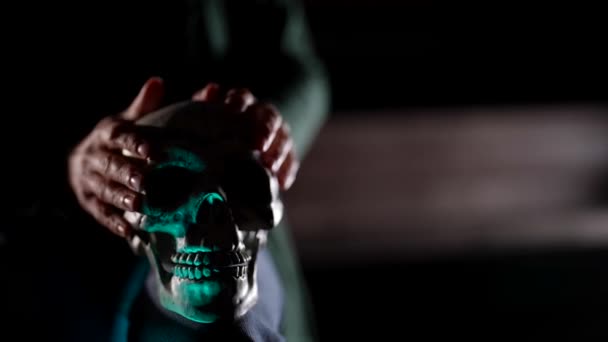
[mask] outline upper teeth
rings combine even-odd
[[[228,253],[222,252],[210,252],[176,253],[171,256],[171,262],[180,265],[191,265],[196,266],[213,264],[214,267],[230,267],[240,265],[244,265],[248,263],[251,257],[240,251],[235,252]]]

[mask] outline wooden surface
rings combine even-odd
[[[606,172],[608,164],[608,109],[598,105],[574,106],[492,108],[459,108],[451,110],[415,110],[367,113],[341,113],[330,118],[303,164],[298,180],[286,196],[287,214],[293,228],[300,254],[306,262],[337,262],[435,256],[470,251],[490,251],[504,248],[608,245],[608,211],[593,201]]]

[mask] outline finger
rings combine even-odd
[[[84,177],[84,187],[86,192],[91,193],[104,203],[112,205],[117,208],[128,211],[138,211],[141,204],[141,194],[131,190],[120,184],[104,178],[103,176],[97,173],[92,173]]]
[[[97,130],[99,138],[103,147],[112,150],[127,150],[132,156],[137,156],[144,159],[150,157],[150,146],[138,132],[136,132],[136,127],[130,122],[111,117],[103,120],[100,124]]]
[[[123,218],[120,211],[110,205],[103,202],[97,198],[91,197],[87,203],[87,208],[90,214],[94,217],[97,222],[106,227],[115,234],[122,237],[126,237],[130,233],[131,227],[129,223]]]
[[[253,148],[264,152],[268,150],[282,124],[282,119],[278,111],[274,106],[267,104],[254,104],[246,111],[251,115],[250,119],[253,126],[253,139],[252,137]]]
[[[100,150],[90,155],[86,160],[86,165],[94,172],[103,175],[105,178],[128,187],[133,191],[140,192],[143,178],[143,166],[141,162],[136,159],[123,156],[114,152]]]
[[[146,114],[160,107],[164,93],[164,87],[163,80],[158,77],[152,77],[145,82],[137,96],[126,110],[121,115],[122,118],[126,120],[134,121],[142,117]]]
[[[218,84],[214,83],[210,83],[202,89],[193,94],[192,99],[194,101],[214,102],[220,100],[220,91],[219,93],[220,88]]]
[[[226,96],[225,103],[227,106],[229,111],[236,112],[243,112],[246,108],[250,106],[255,102],[255,98],[251,92],[247,89],[243,88],[238,88],[229,90]]]
[[[289,189],[295,181],[297,173],[299,169],[299,162],[295,156],[294,150],[292,149],[287,156],[284,161],[276,175],[280,186],[281,190],[285,191]]]
[[[281,127],[276,134],[275,137],[268,150],[262,153],[262,161],[264,165],[268,168],[274,173],[276,173],[284,162],[289,153],[293,147],[293,141],[290,137],[289,132],[289,128],[284,123]]]

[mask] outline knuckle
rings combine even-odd
[[[274,111],[270,111],[271,115],[270,113],[269,119],[273,124],[276,129],[277,129],[282,126],[283,121],[281,116],[278,112],[273,110]]]
[[[227,94],[227,97],[233,97],[231,96],[238,97],[243,97],[252,95],[251,91],[249,89],[245,88],[232,88],[234,89],[230,89]]]
[[[102,158],[101,167],[101,173],[108,179],[119,182],[123,182],[131,177],[131,175],[135,174],[139,171],[138,167],[129,161],[128,159],[116,154],[108,153]]]
[[[116,128],[120,124],[116,118],[112,117],[107,117],[103,119],[97,124],[97,125],[95,130],[100,133],[101,137],[104,139],[109,139],[112,133]]]
[[[112,212],[112,213],[105,217],[105,219],[103,225],[111,231],[115,233],[116,232],[119,220],[115,213]]]
[[[99,187],[99,196],[101,200],[105,202],[112,203],[113,197],[115,196],[110,185],[106,183],[105,183]]]
[[[125,133],[121,134],[119,139],[122,146],[124,148],[128,150],[135,150],[139,144],[139,140],[137,135],[133,132],[128,132],[130,133]]]
[[[121,164],[118,170],[118,171],[121,175],[128,176],[132,174],[134,174],[138,172],[138,167],[131,162],[125,161],[125,162]]]
[[[109,116],[100,120],[97,125],[97,128],[106,128],[108,127],[117,121],[114,117],[110,116]]]
[[[243,88],[235,88],[237,89],[232,89],[227,93],[225,103],[229,105],[233,106],[233,109],[237,109],[240,111],[247,110],[248,106],[249,107],[255,103],[255,98],[251,92],[247,89]]]
[[[270,131],[276,126],[276,122],[278,118],[278,116],[274,114],[274,112],[268,110],[264,107],[260,107],[256,112],[255,115],[255,119],[259,124],[259,125],[265,129],[265,130]]]
[[[272,112],[276,115],[278,116],[280,115],[280,111],[278,109],[273,103],[267,103],[269,102],[265,103],[265,107],[269,109],[268,110]]]
[[[85,174],[84,177],[83,182],[88,189],[88,192],[98,198],[100,198],[102,193],[103,185],[103,183],[101,177],[99,177],[93,174]]]
[[[261,111],[265,113],[267,115],[272,117],[276,116],[280,116],[277,107],[273,104],[269,102],[262,102],[264,103],[260,103],[259,107]]]
[[[105,153],[101,158],[101,170],[103,174],[111,173],[112,168],[115,163],[115,157],[113,154],[109,153]]]
[[[96,138],[103,141],[109,141],[113,130],[110,126],[110,124],[106,124],[99,127],[96,131]]]
[[[89,211],[96,220],[102,225],[106,225],[108,221],[110,216],[113,214],[110,208],[100,201],[98,200],[94,200],[90,202],[90,206]]]
[[[277,129],[276,134],[276,138],[274,139],[278,139],[282,145],[283,144],[285,143],[289,140],[288,138],[288,134],[283,125],[282,125]]]
[[[117,216],[116,211],[108,208],[106,218],[107,216],[107,223],[108,223],[110,228],[114,228],[116,225],[118,220],[119,220]]]
[[[108,139],[113,140],[117,139],[121,134],[123,131],[123,126],[121,123],[117,122],[113,122],[108,126],[107,131],[107,135]]]
[[[110,207],[106,205],[100,204],[99,212],[101,216],[101,220],[102,219],[107,222],[109,222],[111,219],[112,214],[113,216],[113,211]]]
[[[259,116],[259,120],[263,121],[269,128],[273,129],[277,129],[280,127],[281,123],[281,117],[278,112],[267,106],[265,106],[261,108]]]

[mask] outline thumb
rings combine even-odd
[[[142,117],[152,111],[156,110],[161,104],[164,93],[164,87],[163,80],[158,77],[153,77],[148,79],[142,87],[139,93],[127,109],[121,115],[122,119],[133,121]]]

